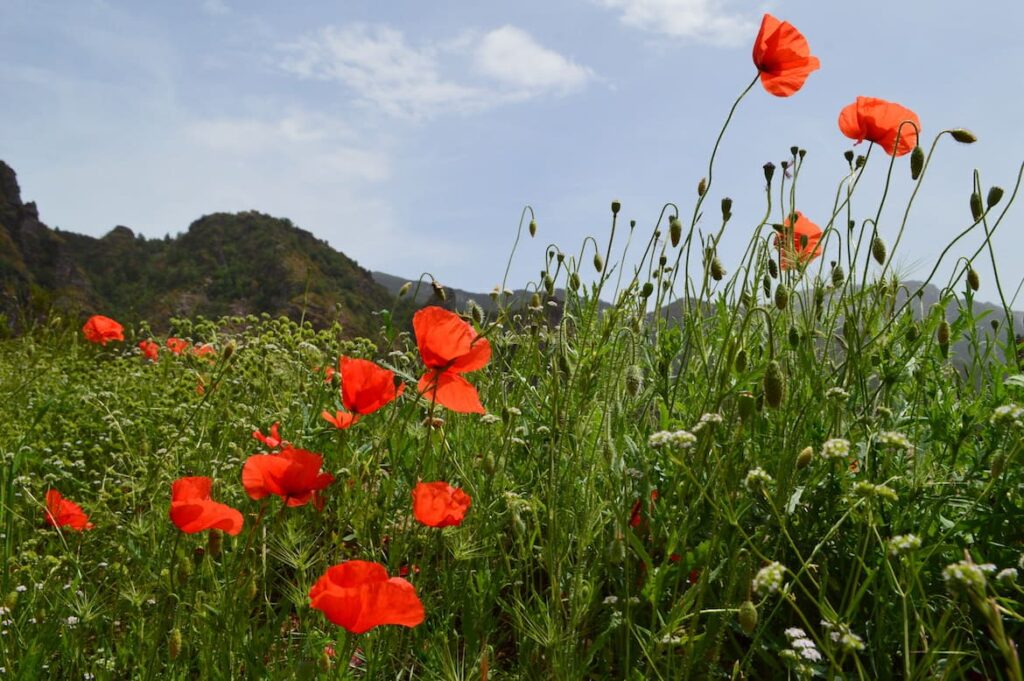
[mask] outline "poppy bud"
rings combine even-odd
[[[885,262],[887,251],[886,245],[884,241],[881,237],[876,235],[872,241],[871,250],[872,255],[878,264],[883,265]]]
[[[997,186],[992,186],[987,195],[986,204],[989,209],[993,207],[1000,202],[1004,194],[1004,190]]]
[[[731,217],[732,199],[728,197],[724,197],[721,201],[721,206],[723,218],[724,221],[728,221]]]
[[[771,280],[768,274],[764,275],[762,283],[765,296],[767,297],[771,296]]]
[[[925,156],[922,147],[919,145],[914,147],[913,151],[911,152],[910,165],[912,180],[916,180],[919,178],[924,166]]]
[[[332,667],[332,661],[329,654],[325,650],[321,652],[319,657],[318,664],[319,670],[325,673],[330,671]]]
[[[795,349],[799,346],[800,340],[800,335],[798,329],[794,326],[790,326],[788,333],[788,341],[791,347]]]
[[[744,422],[749,422],[756,410],[756,400],[754,395],[748,391],[744,391],[738,394],[737,403],[738,411],[741,418]]]
[[[737,373],[741,373],[746,372],[748,355],[744,347],[740,347],[736,354],[734,362],[734,367]]]
[[[545,275],[544,280],[544,286],[547,293],[551,297],[554,293],[554,281],[550,275]]]
[[[802,469],[809,465],[813,457],[813,448],[807,445],[798,455],[796,461],[796,469]]]
[[[535,219],[531,219],[528,227],[530,236],[535,238],[537,231],[537,224]]]
[[[750,307],[753,301],[753,299],[750,290],[744,289],[740,295],[740,303],[745,307]]]
[[[763,165],[763,169],[766,182],[770,185],[774,176],[775,168],[774,163],[769,162]]]
[[[824,302],[824,289],[820,283],[820,281],[816,281],[813,292],[813,300],[815,308],[819,311],[822,307]]]
[[[710,270],[712,278],[716,281],[721,281],[726,273],[725,269],[720,260],[717,256],[714,256],[711,261]]]
[[[780,365],[777,360],[771,360],[768,365],[764,376],[764,380],[763,384],[765,401],[770,407],[777,408],[781,405],[785,395],[785,380]]]
[[[622,535],[616,535],[613,540],[609,545],[608,552],[608,559],[614,564],[620,564],[625,560],[626,552],[624,538]]]
[[[579,276],[577,272],[572,272],[568,279],[569,288],[574,292],[578,290],[580,286],[580,280]]]
[[[535,309],[539,309],[542,307],[540,298],[539,294],[535,293],[531,295],[530,303],[530,307]]]
[[[603,260],[599,253],[595,253],[593,261],[594,266],[596,270],[600,273],[603,269],[604,265]]]
[[[751,600],[746,600],[740,606],[737,614],[739,623],[741,628],[748,636],[752,634],[756,628],[758,620],[758,615],[756,607]]]
[[[659,266],[664,268],[667,263],[667,256],[663,255],[662,254],[659,258]]]
[[[994,480],[1000,477],[1004,469],[1005,463],[1005,456],[1001,454],[995,456],[992,460],[990,471],[991,478]]]
[[[773,278],[777,278],[779,274],[778,265],[774,259],[768,259],[768,269],[769,275]]]
[[[857,328],[855,323],[851,317],[847,317],[844,321],[842,331],[843,336],[847,341],[848,343],[852,343],[855,339]]]
[[[468,306],[470,316],[477,325],[482,325],[484,315],[483,310],[479,304],[477,304],[475,300],[470,299]]]
[[[440,283],[435,280],[431,282],[432,289],[435,296],[439,301],[444,302],[446,301],[446,292],[444,288]]]
[[[674,215],[670,220],[669,224],[670,232],[670,240],[673,247],[677,247],[679,244],[681,239],[682,227],[681,221]]]
[[[993,330],[993,331],[997,331],[999,327],[999,322],[997,319],[993,319],[991,320],[990,321],[990,325]]]
[[[621,208],[621,204],[619,200],[613,200],[611,203],[611,208],[613,216],[617,216]]]
[[[707,182],[706,178],[701,178],[698,184],[697,189],[697,193],[700,198],[706,193],[707,189]]]
[[[941,350],[942,350],[944,356],[947,354],[951,335],[951,327],[947,320],[943,320],[940,324],[937,330],[937,341]]]
[[[228,342],[223,351],[222,356],[224,361],[226,361],[233,355],[237,348],[237,345],[233,339],[232,341]]]
[[[653,293],[654,287],[651,282],[645,282],[642,288],[640,293],[641,297],[645,299],[649,297]]]
[[[831,280],[834,287],[838,288],[842,286],[845,280],[845,273],[843,267],[837,263],[832,267],[831,274]]]
[[[636,397],[641,391],[643,387],[643,373],[639,366],[632,365],[627,368],[625,379],[625,383],[627,391],[631,396]]]
[[[788,289],[785,285],[780,283],[776,288],[774,298],[775,305],[780,310],[784,310],[788,307],[789,297],[789,293]]]
[[[971,144],[977,141],[977,138],[975,134],[968,130],[960,128],[961,129],[956,129],[950,130],[950,134],[955,141],[965,144]]]
[[[973,219],[976,223],[981,220],[984,214],[984,210],[980,193],[976,192],[972,192],[970,199],[970,207]]]
[[[862,168],[866,163],[866,157],[863,155],[858,155],[855,160],[855,168],[858,169]]]
[[[972,268],[969,268],[967,275],[967,282],[972,291],[978,291],[980,287],[980,278],[978,272]]]
[[[484,458],[482,463],[483,471],[489,475],[493,475],[496,471],[496,461],[493,453],[488,453]]]
[[[175,660],[180,654],[182,646],[182,635],[179,628],[175,627],[170,634],[168,644],[168,652],[170,660]]]
[[[220,556],[222,543],[222,536],[220,531],[212,528],[209,532],[207,548],[207,552],[212,558],[216,558]]]
[[[844,157],[845,159],[851,167],[854,159],[854,152],[851,150],[846,150],[844,153]]]
[[[906,337],[909,342],[913,343],[918,339],[920,335],[920,331],[916,323],[911,322],[906,331]]]

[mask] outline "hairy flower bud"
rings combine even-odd
[[[831,280],[834,287],[838,288],[842,286],[845,280],[845,273],[841,264],[835,263],[832,268],[831,273]]]
[[[960,128],[958,129],[953,129],[949,131],[953,139],[958,142],[965,144],[971,144],[977,141],[976,135],[967,129]]]
[[[919,145],[914,147],[913,151],[911,152],[910,163],[911,174],[912,180],[917,180],[920,176],[924,166],[925,156],[924,152],[921,146]]]
[[[731,217],[732,199],[728,197],[724,197],[721,201],[721,207],[722,211],[723,221],[728,221]]]
[[[758,613],[756,607],[751,600],[745,600],[738,609],[737,617],[741,628],[748,636],[753,634],[758,622]]]
[[[936,336],[939,347],[944,357],[947,356],[950,341],[951,331],[950,325],[947,320],[943,320],[938,327]]]
[[[682,232],[682,224],[678,217],[674,216],[670,218],[669,225],[670,239],[672,247],[677,247],[680,243]]]
[[[1001,187],[993,186],[990,189],[987,195],[986,204],[989,209],[998,204],[1004,195],[1004,191]]]
[[[984,209],[980,193],[976,192],[972,192],[970,199],[970,207],[972,216],[975,222],[977,222],[981,220],[984,214]]]
[[[768,365],[765,372],[763,385],[765,402],[772,408],[778,408],[782,403],[785,396],[785,380],[780,365],[777,360],[771,360]]]
[[[642,286],[640,294],[642,298],[646,299],[653,293],[654,289],[654,285],[648,281]]]
[[[742,373],[746,371],[748,358],[747,351],[741,346],[737,351],[734,362],[734,366],[737,373]]]
[[[175,627],[170,633],[168,643],[168,655],[171,660],[175,660],[181,652],[182,646],[182,635],[179,628]]]
[[[726,272],[720,260],[717,256],[714,256],[711,261],[710,266],[710,271],[712,278],[716,281],[721,281],[723,278]]]
[[[593,261],[594,266],[597,272],[602,272],[604,266],[603,259],[599,253],[595,253]]]
[[[778,265],[774,259],[769,258],[767,267],[769,275],[773,278],[778,278],[779,272]]]
[[[776,307],[780,310],[784,310],[788,307],[789,297],[789,290],[784,284],[780,283],[775,290],[774,300]]]
[[[537,224],[535,219],[531,219],[528,227],[529,233],[531,237],[535,237],[537,232]]]
[[[809,465],[813,457],[814,452],[811,446],[806,446],[798,455],[796,461],[796,469],[802,469]]]
[[[795,349],[799,346],[800,340],[800,335],[798,329],[794,326],[790,326],[788,333],[788,341],[791,347]]]
[[[741,419],[745,422],[749,422],[753,416],[756,410],[757,402],[755,396],[748,391],[744,391],[738,394],[737,401],[737,408]]]
[[[636,397],[641,391],[643,387],[643,373],[639,366],[631,365],[626,369],[625,379],[625,383],[627,391],[632,397]]]
[[[871,249],[872,255],[878,264],[884,265],[887,253],[887,248],[885,242],[881,237],[876,235],[872,240]]]
[[[437,299],[442,302],[446,301],[446,292],[444,288],[440,283],[435,280],[432,280],[431,284],[434,294]]]
[[[766,297],[771,297],[771,278],[766,274],[765,274],[762,281],[763,290]]]
[[[569,276],[568,281],[569,288],[574,292],[578,290],[580,286],[580,278],[577,272],[573,271]]]
[[[697,193],[699,197],[703,197],[707,190],[707,179],[702,177],[698,184],[697,189]]]
[[[980,278],[978,273],[974,268],[969,268],[967,275],[967,282],[972,291],[978,291],[980,287]]]

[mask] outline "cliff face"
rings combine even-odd
[[[305,319],[320,327],[340,320],[349,336],[370,334],[376,325],[370,313],[390,305],[391,297],[360,265],[289,221],[252,211],[234,214],[220,213],[205,216],[192,223],[186,232],[173,238],[147,239],[120,225],[99,238],[51,229],[40,221],[34,203],[23,203],[14,170],[0,160],[0,310],[9,331],[16,331],[54,311],[81,316],[100,312],[126,322],[148,321],[157,328],[165,327],[170,317],[202,315],[209,317],[266,313]]]

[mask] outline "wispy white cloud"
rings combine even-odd
[[[735,11],[729,8],[729,3],[723,0],[595,0],[602,6],[619,11],[622,23],[632,27],[673,37],[720,46],[737,46],[750,42],[757,25],[754,14]]]
[[[594,76],[591,71],[556,52],[540,45],[525,31],[509,25],[485,33],[467,32],[453,40],[412,45],[401,31],[382,25],[352,24],[343,26],[329,26],[280,47],[284,56],[280,64],[283,69],[302,78],[340,82],[350,90],[359,102],[381,110],[392,116],[417,119],[444,113],[473,113],[512,101],[519,101],[547,94],[564,94],[582,88]]]
[[[201,6],[202,11],[207,14],[213,16],[222,16],[230,13],[230,8],[224,0],[203,0]]]

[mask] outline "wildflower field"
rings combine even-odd
[[[442,291],[405,326],[382,309],[376,337],[350,340],[342,330],[265,317],[175,320],[170,337],[101,316],[75,321],[54,316],[0,347],[0,678],[107,679],[1022,679],[1018,648],[1024,634],[1024,472],[1024,382],[1012,320],[999,280],[982,283],[972,263],[993,257],[990,238],[1010,211],[1021,177],[1005,190],[976,183],[948,208],[964,229],[930,274],[942,301],[927,308],[890,266],[910,218],[913,193],[898,222],[879,221],[883,206],[857,202],[865,171],[881,166],[885,187],[926,183],[932,155],[976,139],[967,129],[932,131],[909,108],[861,96],[840,113],[837,143],[865,142],[837,159],[837,190],[831,215],[805,215],[798,192],[804,149],[780,149],[784,162],[766,167],[761,223],[733,224],[727,189],[713,184],[715,153],[745,95],[793,96],[820,67],[799,30],[766,14],[752,51],[756,77],[733,104],[688,207],[666,204],[657,225],[627,224],[612,201],[608,232],[569,250],[551,244],[525,306],[497,286],[491,306],[447,310]],[[1005,313],[979,326],[971,302],[983,284],[1000,297]],[[723,263],[716,246],[725,235],[750,241],[742,260]],[[544,237],[543,218],[525,209],[515,240]],[[966,361],[950,352],[958,341],[967,347]]]

